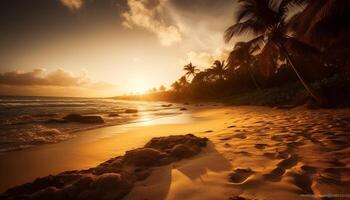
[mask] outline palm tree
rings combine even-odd
[[[350,49],[348,44],[350,43],[350,24],[348,21],[350,17],[350,0],[308,0],[308,3],[304,10],[296,15],[290,20],[291,28],[295,33],[296,37],[321,49],[323,54],[321,57],[323,64],[332,72],[338,72],[345,69],[346,70],[350,61]]]
[[[181,86],[179,82],[177,81],[175,81],[171,86],[173,89],[174,90],[177,92],[179,92],[181,90]]]
[[[159,91],[162,92],[166,91],[166,87],[163,85],[162,85],[159,87]]]
[[[197,67],[193,65],[191,64],[193,63],[188,63],[190,64],[185,65],[183,69],[184,70],[186,71],[185,77],[186,76],[188,79],[190,76],[195,77],[195,75],[201,70],[197,69]]]
[[[228,59],[228,67],[230,71],[234,71],[238,68],[242,68],[247,70],[255,86],[258,90],[262,90],[261,89],[256,80],[254,76],[254,71],[253,73],[252,68],[256,62],[256,57],[252,54],[258,50],[258,48],[257,47],[253,49],[251,47],[252,45],[248,42],[237,42],[234,47],[233,51],[231,51],[229,56]]]
[[[349,35],[350,27],[348,20],[350,16],[350,0],[307,0],[307,5],[305,9],[301,12],[294,16],[292,20],[292,26],[296,33],[298,37],[309,41],[316,39],[315,45],[319,45],[320,39],[324,39],[331,42],[334,40],[342,39],[342,37]]]
[[[277,65],[276,61],[280,58],[285,59],[293,69],[301,82],[312,97],[322,104],[326,103],[326,99],[313,89],[296,66],[291,53],[287,48],[291,46],[300,48],[304,50],[310,50],[309,46],[287,35],[287,29],[286,25],[287,21],[288,9],[292,6],[300,5],[304,0],[237,0],[241,3],[241,7],[236,14],[236,21],[238,22],[227,29],[224,36],[226,42],[229,42],[233,37],[249,32],[254,33],[255,37],[254,39],[249,41],[253,48],[256,46],[261,46],[261,51],[259,58],[261,66],[265,72],[265,75],[270,75],[276,71]],[[296,48],[291,49],[296,50]]]
[[[213,64],[209,70],[211,74],[212,73],[215,76],[219,77],[220,80],[224,80],[226,74],[226,70],[227,68],[225,64],[225,63],[224,59],[223,61],[215,60]]]
[[[183,88],[188,86],[188,82],[186,77],[184,76],[183,76],[179,79],[179,83]]]
[[[210,72],[207,71],[209,70],[204,70],[206,71],[202,71],[197,74],[196,75],[192,81],[191,84],[202,84],[206,82],[210,82],[210,74],[211,76]]]

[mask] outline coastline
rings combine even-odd
[[[92,130],[78,141],[73,139],[64,143],[64,149],[48,145],[37,149],[45,148],[46,152],[36,151],[46,157],[45,165],[60,167],[49,174],[54,174],[71,169],[87,169],[116,156],[121,155],[126,151],[140,147],[152,138],[173,135],[183,135],[191,133],[199,137],[205,137],[209,138],[209,144],[199,155],[163,166],[153,168],[151,174],[147,179],[137,182],[124,199],[137,199],[141,197],[145,199],[225,199],[238,197],[248,199],[309,199],[305,195],[312,195],[316,197],[327,194],[346,194],[350,183],[350,161],[349,157],[350,149],[350,134],[345,130],[349,130],[349,109],[330,110],[332,109],[308,110],[303,108],[289,109],[273,109],[265,107],[203,107],[189,111],[189,118],[179,123],[174,122],[170,116],[161,124],[151,124],[142,126],[119,128],[119,133],[111,127]],[[23,168],[28,168],[20,157],[16,156],[14,160],[22,162]],[[66,155],[58,159],[54,155]],[[31,157],[27,162],[32,162],[35,157]],[[13,169],[9,165],[6,169]],[[29,154],[22,157],[28,158]]]
[[[161,116],[147,120],[137,121],[131,121],[127,123],[119,125],[105,126],[76,132],[76,137],[57,143],[50,143],[13,151],[4,152],[0,154],[0,176],[4,180],[0,184],[0,192],[16,185],[31,181],[38,177],[42,177],[51,174],[56,174],[60,172],[69,170],[86,169],[94,166],[117,155],[121,155],[126,151],[141,146],[149,139],[158,135],[166,135],[161,133],[154,134],[152,129],[162,129],[162,127],[173,126],[194,122],[198,119],[192,117],[190,111],[185,113],[169,116]],[[197,108],[191,108],[192,111]],[[148,134],[143,133],[148,131]]]
[[[2,131],[0,134],[0,153],[24,149],[46,144],[58,143],[75,137],[80,132],[111,126],[143,122],[159,118],[173,116],[183,113],[182,106],[178,104],[170,104],[166,102],[156,101],[151,102],[137,101],[128,101],[96,98],[92,99],[78,98],[73,98],[24,97],[12,97],[7,99],[0,99],[0,128]]]

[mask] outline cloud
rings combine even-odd
[[[46,69],[35,69],[31,71],[27,72],[15,71],[0,73],[0,84],[7,85],[15,85],[19,86],[23,85],[30,86],[36,85],[37,86],[41,85],[52,86],[80,86],[87,85],[90,81],[85,72],[80,75],[76,75],[70,72],[66,71],[62,69],[58,69],[50,73],[46,73]]]
[[[67,7],[71,10],[74,11],[78,10],[82,7],[83,3],[83,0],[61,0],[61,3]]]
[[[60,69],[50,72],[44,69],[38,68],[27,72],[19,71],[9,71],[11,72],[0,73],[0,94],[13,95],[28,95],[51,96],[112,96],[118,93],[119,89],[116,85],[101,81],[92,81],[89,77],[87,72],[83,71],[79,74],[75,74],[66,70]]]
[[[168,0],[128,0],[128,11],[123,12],[122,15],[123,20],[123,25],[128,28],[141,27],[157,35],[162,45],[169,46],[182,40],[181,34],[178,28],[174,25],[168,24],[166,20],[170,17],[167,15],[168,11],[166,7]]]

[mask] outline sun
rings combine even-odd
[[[136,94],[145,94],[151,87],[150,83],[147,81],[143,79],[136,78],[134,79],[129,81],[127,88],[128,92]]]

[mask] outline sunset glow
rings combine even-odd
[[[138,94],[143,94],[145,93],[152,88],[152,86],[146,79],[142,79],[142,77],[136,77],[129,81],[127,90],[129,93]]]
[[[152,200],[276,200],[334,199],[349,197],[350,177],[350,0],[0,0],[0,200],[47,200]]]
[[[182,73],[183,64],[190,61],[202,68],[208,67],[214,59],[218,59],[232,46],[223,44],[222,32],[230,23],[234,4],[229,0],[188,2],[180,0],[147,0],[143,1],[135,0],[120,1],[110,0],[89,1],[85,0],[65,0],[57,1],[49,0],[34,4],[30,1],[17,1],[5,1],[1,7],[1,13],[9,13],[1,17],[0,22],[8,34],[1,34],[0,61],[0,94],[31,94],[35,86],[34,95],[52,95],[62,90],[66,91],[66,95],[83,96],[112,96],[130,93],[142,93],[152,88],[162,85],[169,87]],[[61,76],[59,85],[23,81],[19,86],[10,74],[22,73],[31,76],[43,76],[54,72],[59,69],[72,77],[79,77],[83,72],[88,83],[76,85],[63,85],[65,77]],[[46,71],[39,74],[30,73],[41,68]],[[96,84],[109,86],[95,88]]]

